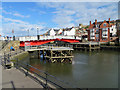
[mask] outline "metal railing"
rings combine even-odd
[[[3,65],[5,67],[6,64],[12,62],[10,61],[10,57],[11,57],[15,55],[19,54],[23,52],[23,50],[18,50],[14,51],[11,51],[7,53],[5,51],[2,56],[0,56],[1,65]]]
[[[82,37],[80,36],[76,36],[76,37],[73,35],[69,36],[71,35],[65,36],[66,35],[62,36],[40,36],[40,39],[39,40],[43,40],[54,39],[58,38],[61,39],[76,39],[81,40]],[[29,36],[25,37],[18,37],[20,41],[25,41],[38,40],[38,38],[36,37],[38,36]]]
[[[0,49],[1,50],[11,41],[8,40],[3,41],[5,42],[1,41],[1,44],[2,42]]]
[[[51,88],[60,88],[66,90],[66,88],[77,88],[77,87],[72,84],[69,83],[54,76],[50,74],[45,71],[39,69],[35,67],[34,67],[31,65],[27,63],[21,62],[18,60],[18,57],[14,63],[14,65],[17,69],[21,70],[20,69],[24,70],[24,72],[26,76],[30,76],[34,79],[38,81],[40,83],[41,82],[43,87],[48,89]],[[2,63],[11,62],[10,57],[14,55],[16,55],[22,52],[23,51],[18,51],[20,52],[10,53],[10,52],[6,54],[5,52],[2,58],[1,56],[0,59],[2,62]],[[79,87],[79,90],[83,90],[83,89],[80,89]],[[88,90],[89,89],[85,89],[84,90]]]
[[[51,75],[45,71],[39,69],[35,67],[34,67],[31,65],[27,63],[21,62],[20,62],[17,58],[15,62],[14,60],[14,65],[17,69],[21,69],[24,70],[26,76],[32,76],[33,79],[40,80],[38,81],[44,83],[42,84],[44,88],[59,88],[63,89],[71,87],[73,88],[75,87],[71,84],[60,79],[59,79],[56,77],[52,75]],[[12,54],[8,53],[6,53],[8,54],[4,53],[3,57],[0,58],[1,60],[1,64],[4,65],[5,68],[6,63],[10,63],[11,62],[10,57],[19,53],[21,53],[19,52],[17,53],[10,53]]]
[[[52,87],[56,88],[60,88],[63,89],[71,87],[72,88],[73,88],[75,87],[71,84],[60,79],[59,79],[56,77],[52,75],[51,75],[48,73],[37,68],[32,66],[32,65],[26,63],[20,62],[17,60],[16,62],[16,66],[17,68],[21,67],[25,69],[26,70],[25,75],[27,76],[31,75],[32,72],[35,76],[34,75],[34,79],[40,80],[39,79],[42,81],[44,89],[45,88],[54,88]],[[33,69],[35,70],[32,70]]]
[[[73,45],[69,44],[60,45],[52,44],[47,44],[49,45],[45,45],[33,46],[25,46],[25,51],[32,49],[47,48],[59,48],[60,47],[73,49]]]

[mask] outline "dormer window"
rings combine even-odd
[[[106,26],[106,23],[104,23],[103,26]]]

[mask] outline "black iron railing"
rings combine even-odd
[[[56,77],[52,75],[51,75],[48,73],[44,71],[32,66],[32,65],[22,62],[18,61],[18,60],[17,58],[15,65],[17,68],[21,68],[21,66],[24,70],[25,68],[25,74],[26,76],[31,75],[31,73],[35,75],[34,79],[35,77],[37,80],[40,79],[42,79],[40,80],[44,82],[41,82],[45,84],[43,86],[46,88],[50,87],[53,88],[53,87],[58,88],[64,89],[67,88],[71,88],[69,87],[74,88],[75,88],[74,85],[64,81],[64,80],[59,79]]]
[[[59,79],[56,77],[52,75],[51,75],[45,71],[39,69],[35,67],[34,67],[31,65],[27,63],[22,62],[17,59],[16,60],[14,63],[14,65],[17,69],[21,69],[24,70],[26,76],[31,76],[32,74],[35,75],[31,77],[33,78],[40,81],[41,80],[43,84],[43,87],[46,88],[51,88],[49,87],[55,88],[59,88],[63,89],[71,87],[74,88],[73,84],[71,84],[67,82],[66,82],[63,80]],[[17,51],[19,52],[16,52],[12,53],[14,52],[4,53],[5,54],[1,57],[0,57],[2,65],[4,65],[4,67],[7,63],[11,62],[10,57],[20,53],[23,51]],[[35,70],[32,70],[33,69]]]
[[[11,57],[15,55],[19,54],[23,52],[23,50],[15,50],[17,51],[4,52],[3,55],[0,56],[0,61],[1,65],[5,66],[6,64],[12,62],[10,61],[10,57]]]

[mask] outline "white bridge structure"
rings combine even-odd
[[[39,40],[43,40],[56,39],[71,39],[82,40],[82,37],[78,36],[80,37],[74,36],[39,36]],[[15,37],[15,40],[24,41],[29,41],[34,40],[32,41],[38,40],[38,37],[36,36],[24,36],[20,37]],[[7,40],[9,39],[7,39],[3,37],[0,38],[2,40]],[[10,39],[8,40],[13,40],[13,38],[8,38]],[[85,38],[86,40],[88,39],[86,38]]]

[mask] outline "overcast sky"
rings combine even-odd
[[[91,21],[94,22],[95,19],[99,20],[97,21],[108,20],[108,18],[111,18],[111,20],[115,20],[118,19],[118,3],[116,2],[60,2],[62,3],[58,2],[2,2],[2,6],[0,8],[2,14],[0,14],[0,19],[2,19],[2,27],[0,27],[0,30],[3,32],[0,34],[5,35],[12,36],[12,29],[14,30],[14,34],[17,36],[21,36],[28,35],[28,31],[27,31],[29,28],[30,35],[36,35],[37,33],[37,26],[39,29],[39,34],[43,34],[47,29],[52,28],[64,28],[68,27],[77,26],[81,23],[85,25],[88,25],[90,20]]]

